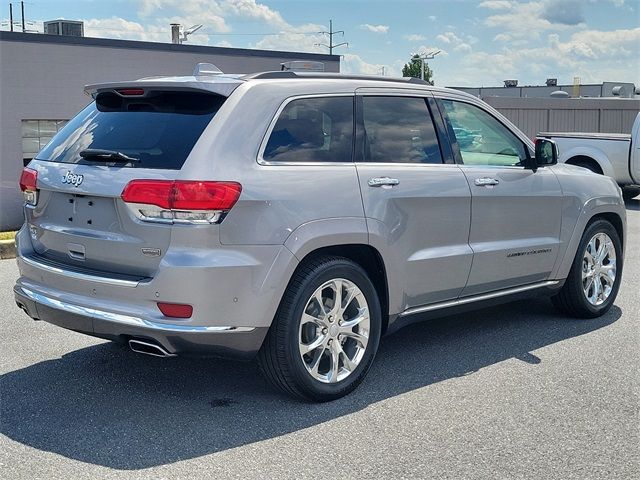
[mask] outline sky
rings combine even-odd
[[[345,30],[334,38],[335,43],[348,42],[348,46],[338,47],[333,53],[342,55],[341,71],[349,73],[381,74],[400,76],[404,65],[414,53],[442,52],[429,62],[436,84],[442,86],[497,86],[507,79],[517,79],[520,85],[544,84],[546,78],[557,78],[560,83],[572,83],[575,76],[583,83],[600,83],[604,81],[632,82],[640,86],[640,0],[446,0],[384,0],[346,0],[340,1],[293,0],[25,0],[25,15],[29,28],[42,31],[42,21],[60,18],[85,21],[85,36],[164,42],[170,42],[170,22],[187,26],[203,24],[201,29],[189,37],[189,44],[327,53],[327,48],[317,44],[328,43],[327,36],[317,32],[328,30],[331,18],[335,30]],[[1,30],[8,30],[8,2],[3,2]],[[19,20],[19,2],[14,2],[14,20]]]

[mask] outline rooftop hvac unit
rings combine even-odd
[[[324,72],[324,63],[320,62],[312,61],[290,61],[288,62],[281,63],[281,70],[286,71],[303,71]]]
[[[44,23],[44,34],[83,37],[84,35],[84,25],[82,21],[75,21],[58,19],[60,20],[46,21]]]
[[[518,80],[504,80],[504,86],[508,88],[517,87],[518,83]]]

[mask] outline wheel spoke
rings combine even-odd
[[[343,329],[349,331],[356,326],[365,320],[369,320],[368,310],[363,308],[364,309],[359,309],[358,314],[352,318],[347,320],[343,321],[341,325],[341,330]]]
[[[332,345],[330,349],[330,368],[328,373],[328,377],[331,384],[337,382],[338,373],[339,369],[339,356],[338,347]]]
[[[342,334],[356,341],[362,348],[366,347],[368,340],[368,336],[364,335],[359,332],[355,332],[348,330],[349,331],[344,331]]]
[[[327,326],[327,321],[323,318],[316,317],[312,315],[305,313],[304,313],[302,317],[301,325],[308,324],[306,323],[311,323],[319,327],[323,328]]]
[[[332,284],[332,288],[334,291],[334,303],[333,307],[331,311],[334,315],[338,314],[341,310],[342,296],[343,282],[337,278]]]
[[[357,366],[357,364],[352,361],[348,356],[346,352],[343,350],[341,346],[340,347],[340,355],[342,356],[343,364],[344,368],[345,368],[350,372],[352,372]]]
[[[593,284],[594,280],[594,278],[591,274],[591,276],[589,276],[587,280],[587,284],[584,287],[584,291],[588,296],[588,292]]]
[[[319,288],[315,293],[313,297],[318,305],[323,316],[326,316],[328,312],[327,311],[324,304],[322,297],[322,292]]]
[[[594,296],[596,303],[599,299],[602,291],[602,286],[599,277],[594,277],[593,284],[593,298]]]
[[[300,352],[304,355],[322,346],[326,338],[326,336],[322,335],[318,335],[316,339],[314,339],[311,343],[307,344],[300,343]]]
[[[318,369],[325,350],[324,348],[322,349],[318,349],[315,357],[310,367],[308,367],[310,372],[311,373],[316,376],[318,375]]]
[[[346,311],[348,307],[351,303],[355,297],[357,293],[357,287],[353,286],[354,287],[346,288],[347,292],[346,298],[345,298],[340,307],[340,309],[339,313],[342,314]]]

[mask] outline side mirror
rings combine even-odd
[[[536,138],[535,143],[535,168],[557,164],[558,158],[558,149],[556,143],[551,140],[543,138]]]

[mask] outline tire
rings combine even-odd
[[[358,264],[346,258],[323,256],[306,262],[299,267],[289,283],[267,336],[258,355],[259,365],[267,379],[276,387],[288,394],[301,399],[319,402],[330,401],[349,394],[363,381],[375,357],[381,333],[381,310],[376,290],[366,273]],[[343,312],[334,304],[338,288],[341,293]],[[349,300],[349,293],[358,293]],[[310,349],[309,353],[303,355],[302,350]],[[318,300],[321,296],[323,302],[321,308]],[[310,348],[318,342],[318,347]],[[361,307],[367,307],[365,312]]]
[[[624,200],[630,200],[634,198],[640,194],[640,187],[638,186],[631,186],[627,187],[623,187],[622,190],[622,195]]]
[[[623,265],[623,260],[621,242],[618,234],[612,224],[605,220],[596,220],[588,226],[583,234],[568,276],[561,290],[552,299],[555,306],[564,313],[576,318],[596,318],[606,313],[612,306],[619,289]],[[597,252],[599,245],[607,244],[606,237],[612,242],[610,248],[614,252],[615,258],[610,254],[603,258],[601,267],[597,267],[597,262],[587,261],[587,252]],[[614,270],[614,277],[611,284],[607,284],[607,272]],[[601,285],[601,295],[597,295],[596,282]],[[583,279],[583,270],[587,276]],[[610,268],[613,261],[614,269]],[[593,270],[590,274],[586,273]],[[592,264],[595,270],[591,268]]]

